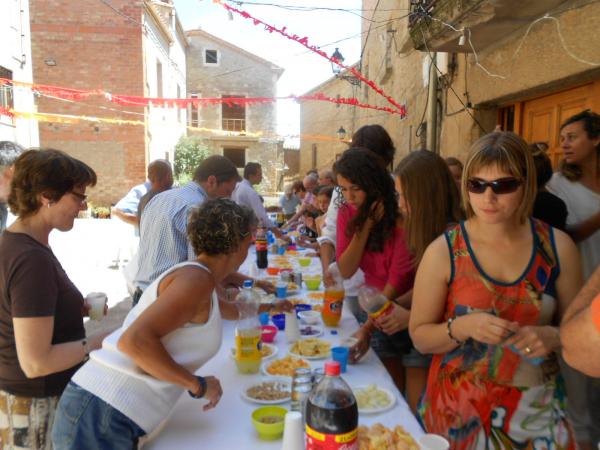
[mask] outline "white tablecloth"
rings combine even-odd
[[[223,332],[223,343],[217,355],[197,372],[202,375],[213,375],[219,378],[223,389],[223,396],[216,408],[207,412],[202,411],[203,400],[195,400],[184,393],[170,416],[160,429],[153,434],[143,448],[156,450],[219,449],[227,450],[240,449],[281,449],[281,441],[264,441],[259,439],[251,421],[251,414],[259,405],[242,400],[240,394],[246,386],[265,377],[261,374],[251,375],[238,374],[234,360],[230,356],[230,350],[234,345],[234,334],[235,322],[224,321]],[[369,350],[366,356],[357,364],[348,366],[347,372],[342,375],[343,379],[352,386],[375,384],[381,388],[385,388],[395,393],[397,402],[392,409],[377,415],[360,414],[359,423],[365,425],[371,425],[378,422],[388,427],[401,425],[417,439],[423,432],[404,399],[397,389],[383,365],[373,351]],[[330,340],[334,346],[355,331],[359,325],[346,307],[335,336],[331,333],[333,328],[323,327],[325,332],[322,338]],[[276,358],[286,355],[288,346],[284,332],[279,331],[274,342],[279,349]],[[303,269],[304,272],[317,271],[319,266],[316,257],[309,269]],[[256,260],[251,252],[242,269],[248,268],[248,263]],[[324,360],[311,361],[312,367],[322,367]],[[308,292],[303,290],[297,297],[301,297]],[[289,408],[289,403],[281,405]]]

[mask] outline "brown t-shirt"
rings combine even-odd
[[[68,382],[80,364],[66,370],[37,378],[27,378],[21,368],[18,360],[12,318],[54,317],[52,344],[81,340],[85,337],[82,314],[83,297],[67,276],[60,264],[50,249],[26,234],[5,231],[0,238],[0,389],[16,395],[32,397],[44,397],[60,395]]]

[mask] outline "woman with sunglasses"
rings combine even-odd
[[[564,410],[564,393],[556,379],[558,368],[556,353],[560,348],[558,325],[564,311],[582,283],[577,249],[566,234],[530,217],[536,191],[536,178],[532,156],[523,140],[511,132],[496,132],[484,136],[472,145],[462,180],[462,198],[467,220],[450,228],[427,248],[417,272],[410,321],[410,333],[416,348],[423,353],[434,353],[426,390],[421,400],[419,413],[426,431],[446,436],[452,449],[527,448],[574,449],[575,444]]]
[[[44,449],[52,447],[49,436],[57,402],[71,377],[83,362],[91,350],[99,348],[106,333],[92,335],[86,338],[82,317],[87,314],[83,296],[70,280],[48,244],[51,230],[70,231],[79,212],[86,209],[86,188],[96,184],[96,174],[88,165],[58,150],[28,150],[16,160],[8,203],[17,219],[0,238],[0,439],[3,448],[17,448]]]
[[[52,432],[52,442],[55,450],[76,449],[97,449],[128,450],[137,448],[138,439],[154,430],[167,416],[183,392],[187,391],[195,399],[203,398],[209,401],[202,406],[204,411],[214,408],[220,401],[222,390],[219,380],[213,375],[199,376],[194,373],[216,354],[221,344],[222,318],[234,319],[238,317],[237,309],[231,304],[221,311],[215,288],[228,275],[236,271],[247,255],[257,220],[252,210],[227,199],[208,200],[191,213],[187,227],[189,240],[197,256],[195,260],[177,264],[160,275],[144,292],[136,306],[130,311],[121,327],[105,339],[102,349],[91,354],[90,359],[74,376],[60,399]]]

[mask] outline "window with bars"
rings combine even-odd
[[[199,108],[198,106],[193,104],[194,103],[190,103],[189,110],[189,126],[194,127],[198,127],[199,125]],[[189,94],[191,99],[195,99],[199,98],[199,93],[195,92]]]
[[[246,109],[244,104],[222,102],[222,129],[228,131],[241,132],[246,130],[246,125],[245,121],[246,113]],[[222,99],[233,98],[243,98],[246,96],[236,95],[222,95]]]

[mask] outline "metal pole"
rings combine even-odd
[[[436,64],[437,54],[437,53],[431,53],[429,78],[428,95],[427,127],[427,131],[426,135],[427,141],[427,148],[434,153],[438,153],[437,142],[437,81],[438,81]]]

